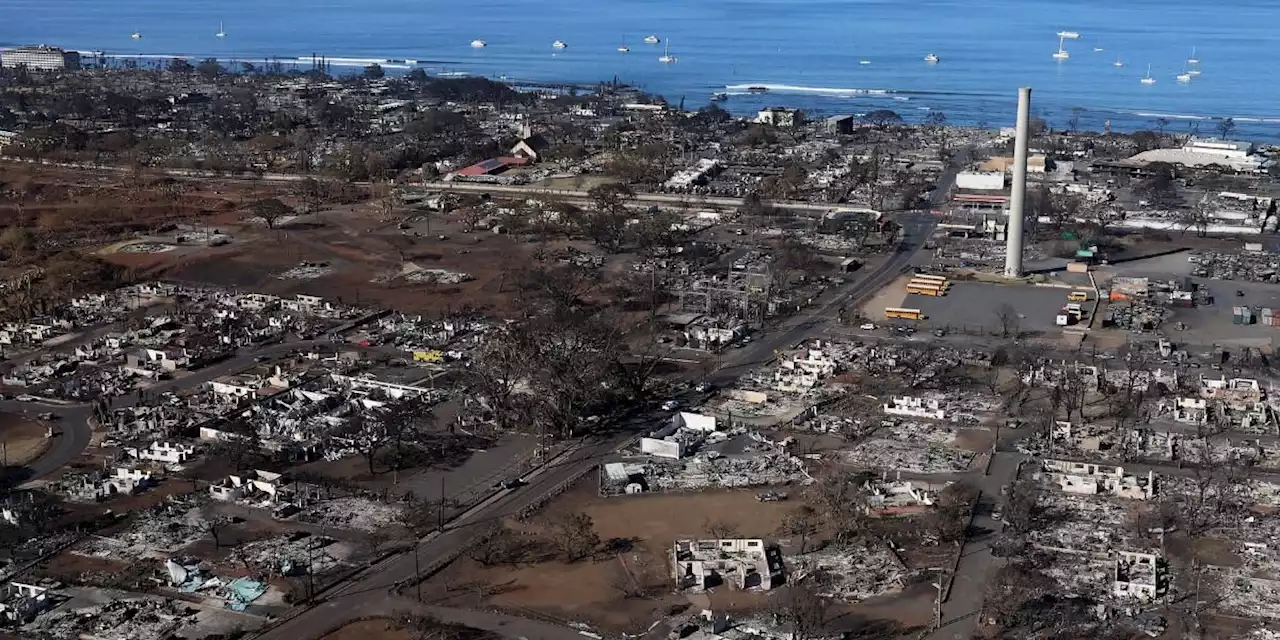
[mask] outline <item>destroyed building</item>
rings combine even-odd
[[[769,590],[782,584],[784,577],[784,566],[780,549],[775,546],[766,546],[762,539],[718,539],[714,540],[677,540],[673,548],[672,561],[678,589],[702,591],[722,585],[727,585],[737,589],[752,589]]]

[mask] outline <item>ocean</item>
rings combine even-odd
[[[1234,0],[1224,7],[1185,0],[1074,0],[1066,3],[1040,0],[480,0],[453,3],[442,0],[185,0],[116,0],[3,0],[0,46],[41,43],[118,55],[214,57],[224,61],[258,61],[275,58],[308,70],[313,53],[328,57],[333,71],[357,73],[369,61],[406,60],[384,64],[393,73],[417,65],[434,74],[468,74],[528,81],[592,83],[616,78],[691,108],[705,104],[714,92],[730,94],[723,107],[743,115],[771,105],[798,106],[817,116],[893,109],[910,122],[940,109],[949,123],[998,127],[1013,123],[1017,86],[1033,86],[1033,113],[1062,129],[1076,118],[1081,129],[1101,130],[1109,120],[1115,130],[1156,129],[1159,117],[1168,121],[1166,131],[1213,133],[1218,118],[1233,117],[1239,137],[1280,143],[1280,86],[1267,58],[1280,20],[1280,1]],[[1054,60],[1059,31],[1077,32],[1080,38],[1064,41],[1069,60]],[[659,63],[665,47],[642,42],[650,33],[666,41],[677,63]],[[1202,72],[1188,83],[1176,82],[1175,76],[1193,68]],[[748,95],[748,86],[769,87],[766,95]],[[1155,85],[1141,84],[1149,64]],[[930,52],[941,58],[935,65],[923,61]],[[475,38],[489,43],[484,49],[469,46]],[[552,49],[555,39],[567,43],[565,50]],[[221,21],[227,37],[214,38]],[[1193,49],[1200,64],[1187,65]]]

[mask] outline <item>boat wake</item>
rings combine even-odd
[[[821,87],[798,85],[762,83],[745,83],[739,84],[725,85],[724,90],[732,95],[740,95],[744,93],[750,93],[752,89],[767,89],[770,93],[818,95],[832,97],[875,96],[881,95],[894,96],[898,100],[906,100],[908,96],[915,95],[962,96],[983,96],[988,94],[936,91],[864,88],[843,88]]]
[[[1152,112],[1131,112],[1131,115],[1149,118],[1163,118],[1171,120],[1196,121],[1216,121],[1224,119],[1224,117],[1186,114],[1176,114]],[[1230,116],[1233,121],[1249,123],[1270,124],[1280,124],[1280,117],[1260,116]]]

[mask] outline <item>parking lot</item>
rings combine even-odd
[[[1002,328],[1001,309],[1012,308],[1016,326],[1019,332],[1044,332],[1060,330],[1055,324],[1055,317],[1067,302],[1067,296],[1071,290],[1065,288],[991,284],[971,282],[954,282],[945,296],[937,297],[910,294],[901,306],[922,310],[924,324],[931,328],[945,328],[970,332],[1000,333]]]

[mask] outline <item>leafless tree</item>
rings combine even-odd
[[[871,474],[853,473],[832,467],[822,472],[820,480],[810,487],[811,492],[810,497],[816,510],[823,514],[838,543],[849,544],[866,534],[870,526],[867,497],[864,487]]]
[[[545,529],[548,540],[567,562],[572,563],[592,555],[600,545],[600,538],[595,530],[592,518],[584,513],[574,512],[555,517],[546,523]]]
[[[501,524],[496,524],[489,530],[478,536],[477,542],[470,546],[467,553],[470,558],[483,565],[490,566],[497,564],[512,564],[520,562],[526,556],[530,546],[527,541],[522,539],[521,535]]]
[[[709,536],[714,539],[728,539],[738,537],[739,529],[736,524],[722,520],[713,520],[709,519],[704,522],[704,529]]]
[[[232,523],[232,519],[224,514],[217,513],[210,509],[205,509],[200,523],[203,531],[211,537],[215,545],[215,549],[220,549],[225,539],[221,536]]]
[[[1019,319],[1016,309],[1007,303],[1001,303],[994,311],[998,323],[1001,331],[1001,337],[1007,339],[1012,337],[1016,337],[1019,331]]]
[[[818,533],[819,519],[818,513],[811,507],[807,505],[800,505],[787,514],[782,521],[777,532],[779,536],[799,538],[799,545],[798,554],[806,553],[808,540]]]
[[[817,593],[813,587],[806,583],[787,585],[774,598],[773,614],[778,621],[791,631],[793,640],[811,640],[824,636],[831,619],[831,602]]]

